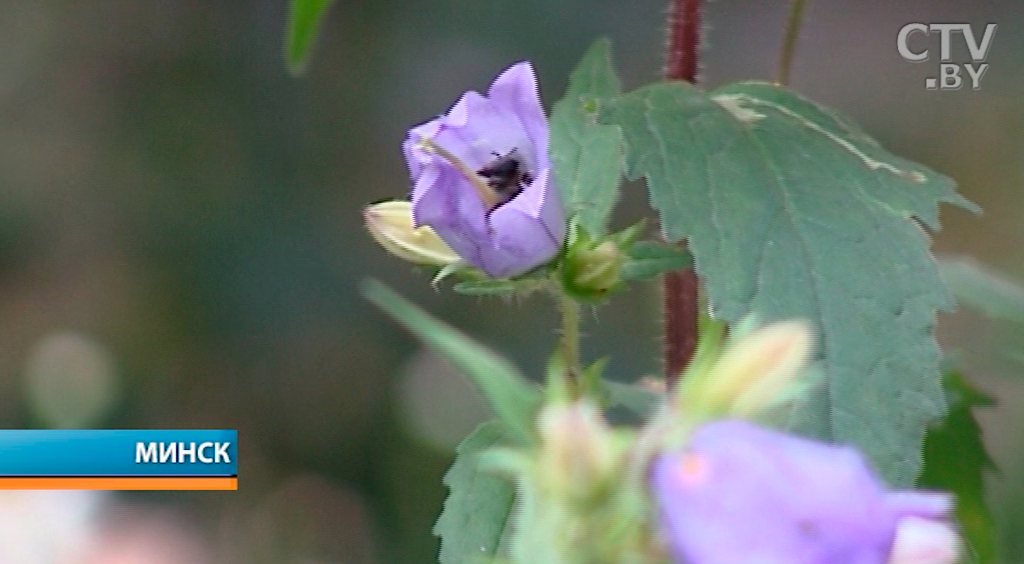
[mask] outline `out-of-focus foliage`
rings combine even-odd
[[[304,72],[319,30],[323,17],[334,0],[292,0],[288,25],[285,49],[287,62],[293,74],[300,74]]]
[[[968,257],[945,257],[939,261],[941,273],[959,302],[965,306],[976,310],[993,319],[1024,323],[1024,285],[1008,279],[1004,276]]]
[[[425,343],[447,359],[472,381],[488,401],[497,417],[508,427],[519,440],[526,440],[532,433],[532,422],[540,401],[540,392],[507,360],[473,341],[471,338],[435,319],[378,282],[368,282],[365,286],[366,296],[391,315]]]
[[[986,473],[995,470],[994,464],[987,452],[981,436],[981,429],[973,413],[974,408],[993,406],[993,399],[976,390],[959,372],[948,372],[944,381],[951,409],[942,423],[929,430],[924,445],[924,469],[918,481],[920,487],[953,492],[956,496],[956,518],[962,528],[967,547],[966,554],[968,561],[980,564],[996,563],[997,549],[991,511],[987,508],[984,496],[984,478]]]

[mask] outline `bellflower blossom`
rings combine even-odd
[[[466,92],[445,115],[412,129],[402,147],[412,179],[413,218],[416,226],[428,225],[464,260],[496,278],[517,276],[548,262],[559,252],[565,237],[565,218],[548,154],[548,125],[539,99],[536,79],[531,63],[523,62],[511,66],[493,81],[486,97],[474,91]]]
[[[803,439],[736,420],[725,420],[705,425],[697,431],[686,451],[661,455],[652,467],[651,488],[660,508],[663,529],[676,562],[691,564],[887,564],[893,552],[897,533],[902,524],[919,520],[933,523],[945,533],[942,540],[956,535],[946,518],[953,502],[950,496],[940,493],[905,491],[887,491],[856,451]]]

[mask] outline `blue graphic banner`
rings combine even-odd
[[[0,430],[0,478],[15,477],[237,477],[237,430]]]

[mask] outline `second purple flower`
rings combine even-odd
[[[413,218],[416,226],[428,225],[464,260],[495,278],[518,276],[550,261],[561,249],[566,233],[565,216],[548,155],[548,124],[540,103],[535,75],[529,62],[521,62],[504,71],[491,85],[486,97],[474,91],[466,92],[445,115],[412,129],[402,147],[412,179]]]
[[[894,562],[954,562],[955,534],[948,517],[953,501],[949,494],[911,490],[891,492],[869,468],[859,453],[850,448],[829,445],[763,428],[738,420],[713,421],[698,430],[685,451],[665,454],[653,463],[651,489],[660,508],[665,537],[677,563],[684,564],[890,564]],[[901,527],[911,532],[900,543],[900,550],[893,552]]]

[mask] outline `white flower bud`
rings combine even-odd
[[[617,448],[610,428],[605,421],[599,409],[590,401],[580,401],[569,404],[549,405],[540,413],[537,424],[542,443],[537,468],[540,480],[556,495],[578,500],[584,499],[599,490],[611,476],[617,461]]]
[[[793,387],[802,385],[798,378],[809,358],[812,347],[812,333],[806,322],[796,320],[776,323],[754,331],[726,349],[724,353],[706,373],[696,375],[680,389],[681,398],[685,405],[697,408],[706,415],[750,418],[792,396]]]
[[[377,242],[386,250],[398,257],[417,264],[443,266],[460,261],[460,257],[446,245],[429,226],[413,227],[412,206],[410,202],[401,200],[383,202],[366,207],[363,213],[366,228]]]
[[[959,560],[961,544],[960,537],[949,522],[910,516],[901,519],[898,524],[892,550],[887,564],[953,564]]]

